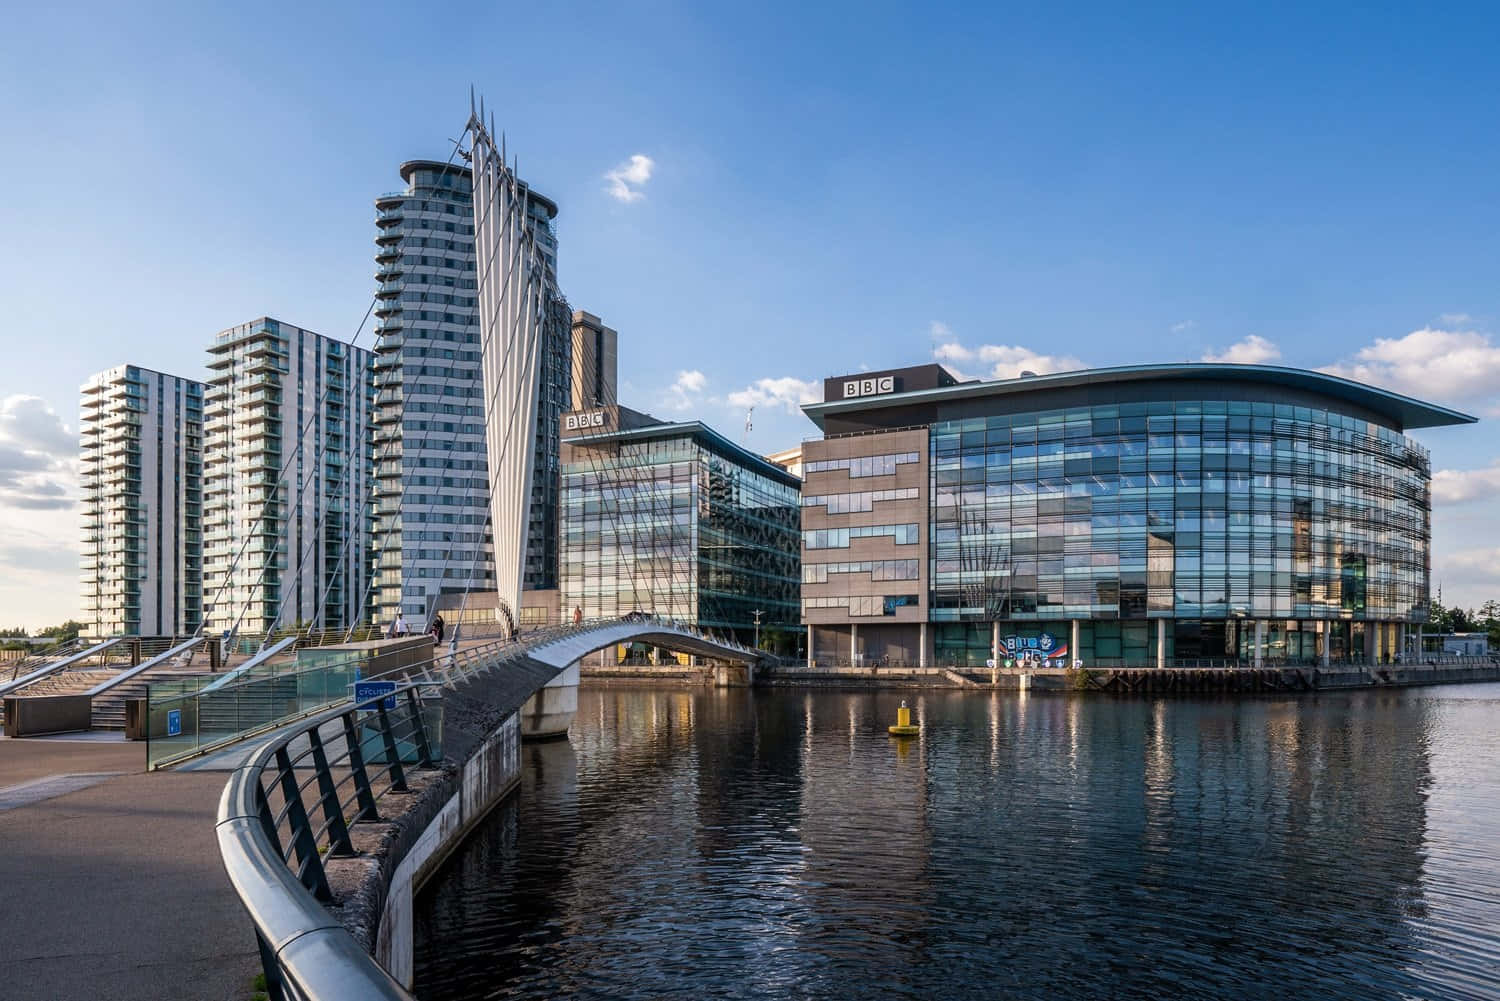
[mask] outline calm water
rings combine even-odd
[[[901,696],[818,692],[584,690],[571,744],[527,745],[524,789],[496,813],[418,900],[417,994],[425,1001],[462,998],[865,997],[960,998],[1500,998],[1500,684],[1269,701],[1124,701],[1056,695],[910,694],[925,733],[907,744],[885,736]]]

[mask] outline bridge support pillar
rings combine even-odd
[[[715,687],[750,687],[754,685],[755,668],[753,664],[746,664],[717,662],[713,669]]]
[[[1166,620],[1161,618],[1156,619],[1157,629],[1157,648],[1156,665],[1158,669],[1164,669],[1166,666]]]
[[[577,712],[580,677],[580,662],[575,661],[553,680],[535,693],[523,706],[520,713],[521,736],[525,740],[565,738]]]
[[[806,664],[808,668],[814,667],[814,625],[808,624],[806,628],[807,633],[806,638]]]

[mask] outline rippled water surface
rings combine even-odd
[[[958,998],[1500,998],[1500,684],[1251,701],[1121,701],[1060,695],[909,694],[924,729],[917,741],[888,738],[901,695],[796,691],[584,689],[571,742],[524,747],[525,782],[427,888],[417,904],[417,994],[425,1001],[462,998],[867,997]]]

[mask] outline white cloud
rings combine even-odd
[[[1243,364],[1261,364],[1279,359],[1282,353],[1276,344],[1262,337],[1252,334],[1230,346],[1222,352],[1205,352],[1201,359],[1205,362]]]
[[[1028,371],[1039,375],[1085,368],[1085,364],[1075,356],[1043,354],[1023,346],[986,344],[971,348],[955,341],[937,345],[933,351],[933,358],[944,363],[961,379],[973,378],[957,366],[978,363],[986,367],[982,371],[982,377],[988,379],[1013,379]]]
[[[944,341],[952,339],[954,335],[951,329],[945,323],[935,320],[930,323],[929,330],[929,334],[932,339],[938,341]]]
[[[762,378],[744,389],[731,392],[726,399],[727,405],[741,411],[753,407],[779,407],[794,415],[799,414],[801,405],[821,402],[822,398],[819,383],[787,376],[776,378]]]
[[[64,510],[74,506],[77,480],[78,437],[46,402],[36,396],[14,395],[0,401],[0,508],[33,511]]]
[[[1444,589],[1446,602],[1450,604],[1476,604],[1495,596],[1495,588],[1500,586],[1500,547],[1461,549],[1442,556],[1434,555],[1433,562],[1432,585],[1435,594],[1439,586]],[[1467,599],[1457,595],[1467,595]]]
[[[1191,320],[1187,320],[1171,325],[1170,332],[1174,334],[1184,333],[1194,328],[1195,322]]]
[[[1350,359],[1325,367],[1322,371],[1425,399],[1456,402],[1479,402],[1493,400],[1500,391],[1500,348],[1489,334],[1473,330],[1438,329],[1425,327],[1398,338],[1381,338],[1361,349]]]
[[[707,384],[706,376],[700,370],[685,370],[678,372],[676,380],[669,389],[665,404],[670,410],[681,411],[689,410],[696,405]]]
[[[1489,467],[1475,470],[1438,470],[1433,473],[1431,485],[1433,503],[1441,504],[1459,504],[1475,500],[1500,496],[1500,459]]]
[[[618,165],[603,175],[604,179],[609,182],[607,189],[608,194],[618,201],[628,203],[637,201],[644,198],[644,187],[651,177],[655,166],[654,159],[643,154],[634,154],[626,161]]]

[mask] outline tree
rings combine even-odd
[[[24,627],[0,627],[0,638],[26,638],[30,635]]]
[[[70,619],[59,625],[45,628],[38,631],[36,636],[51,638],[60,643],[71,641],[79,636],[84,624],[80,622]]]

